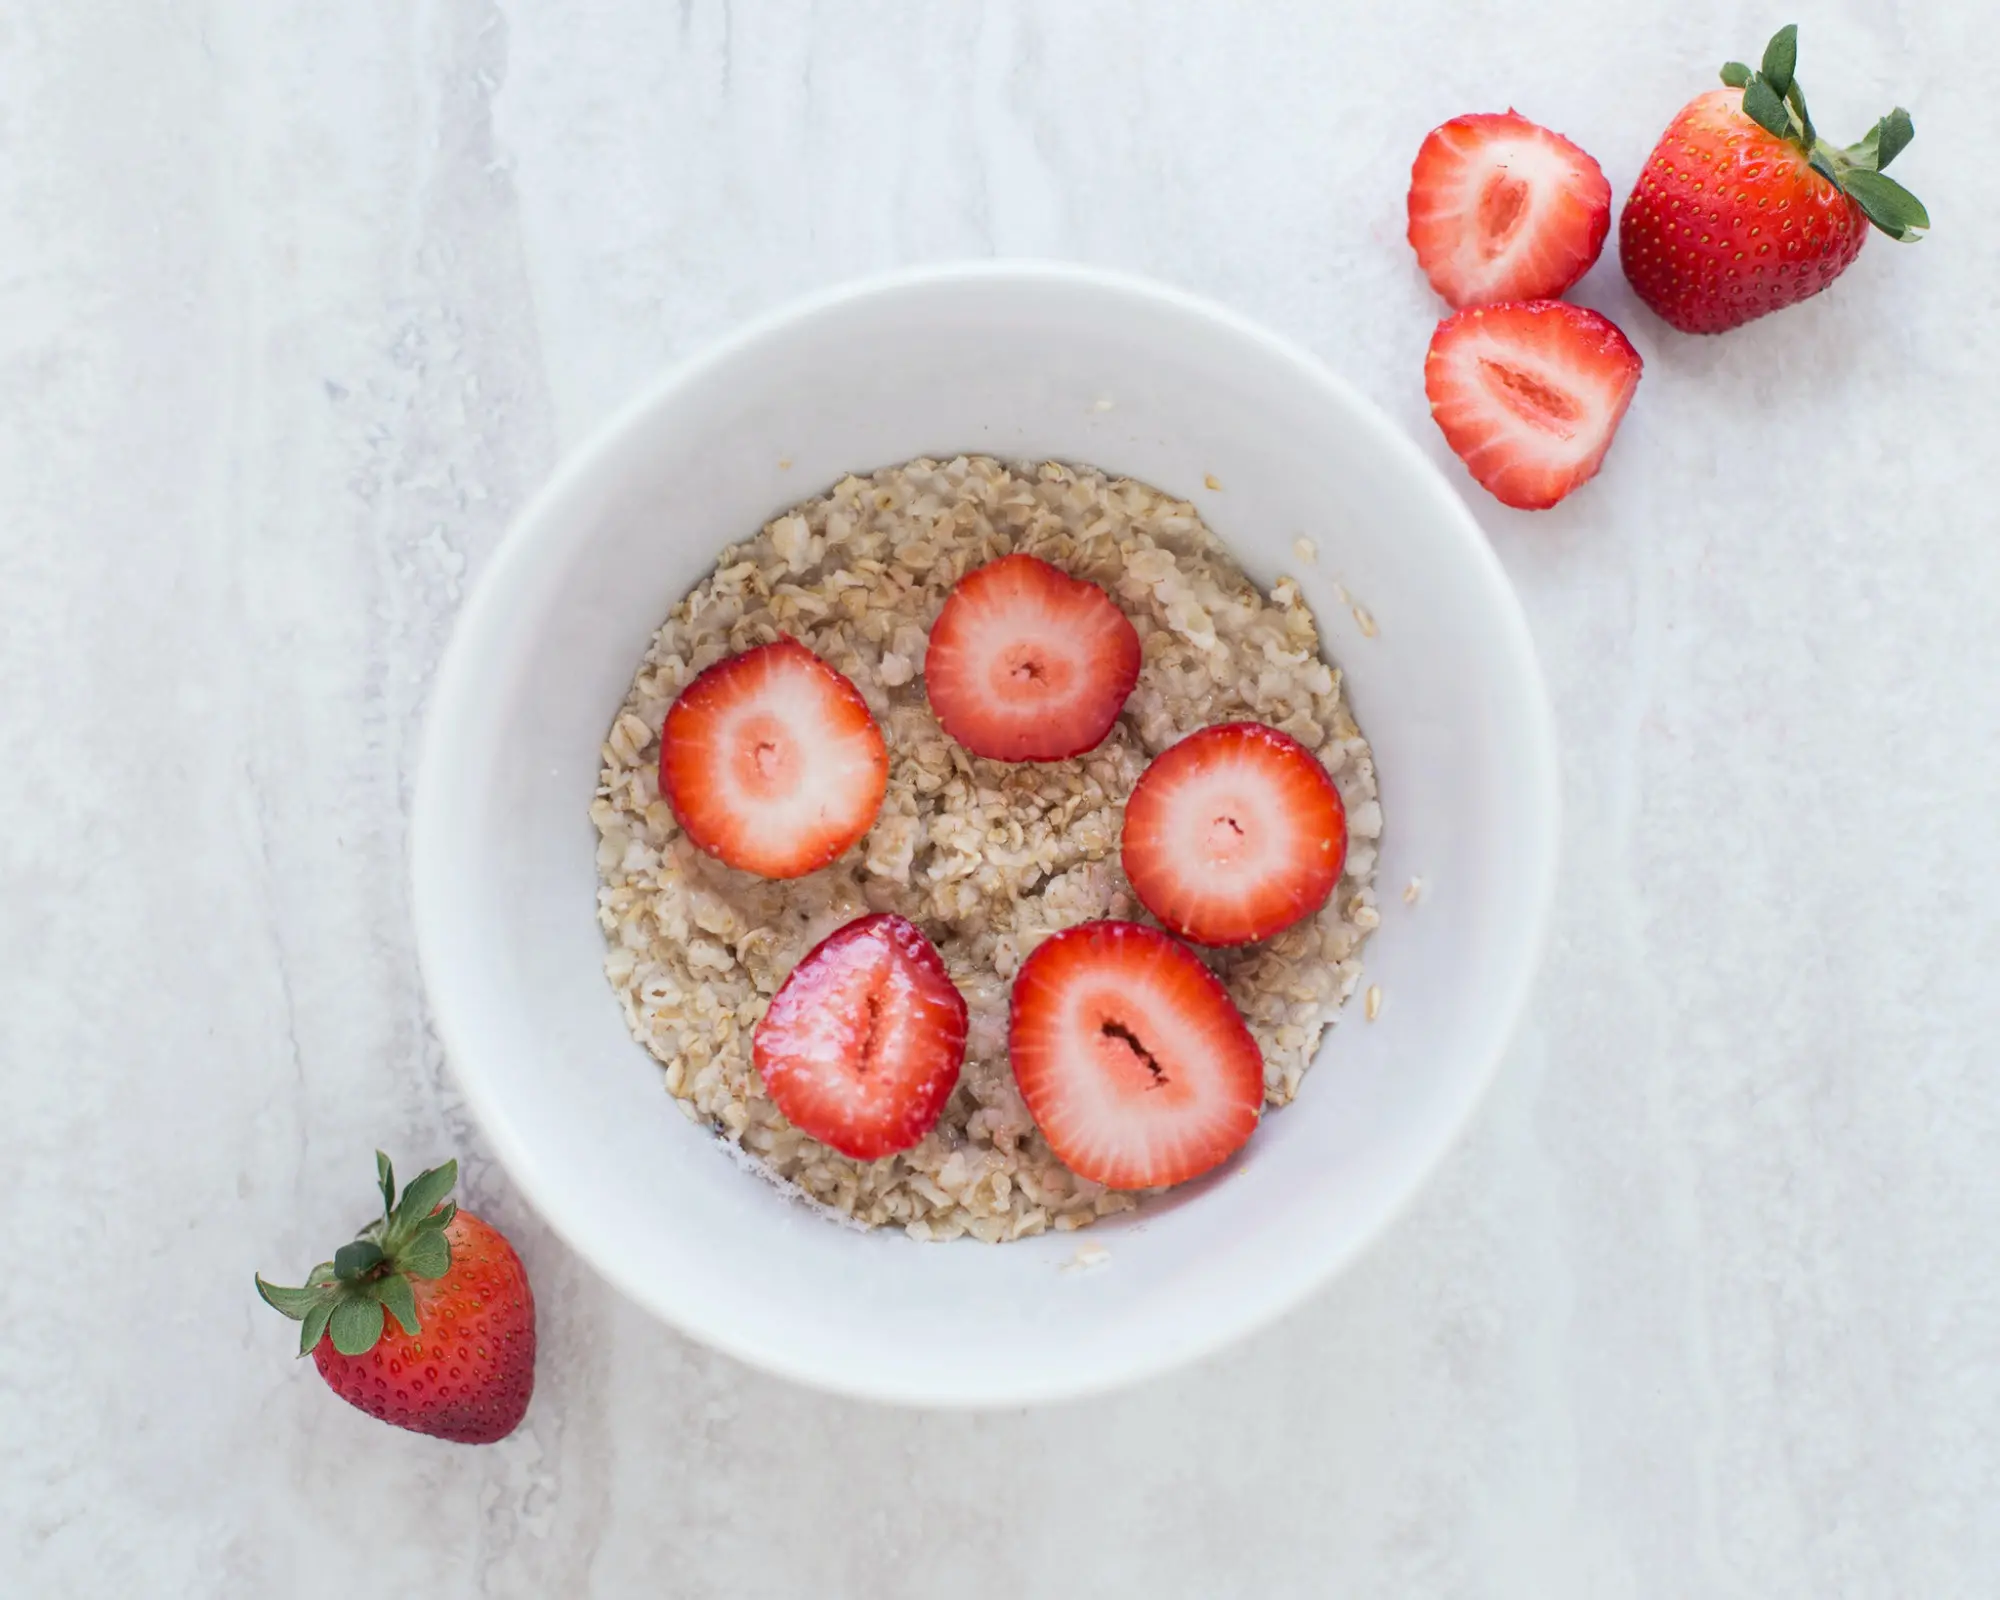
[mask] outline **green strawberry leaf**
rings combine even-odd
[[[332,1311],[330,1329],[336,1351],[347,1356],[358,1356],[372,1349],[379,1339],[382,1331],[384,1313],[381,1303],[371,1298],[353,1297],[341,1299]]]
[[[1861,207],[1871,223],[1900,242],[1914,242],[1928,232],[1931,223],[1923,204],[1899,183],[1876,171],[1855,167],[1844,175],[1844,187]]]
[[[1797,59],[1797,24],[1787,24],[1778,31],[1768,43],[1761,62],[1761,73],[1776,94],[1782,97],[1787,94],[1793,83]]]
[[[372,1288],[384,1307],[393,1315],[405,1334],[414,1337],[420,1330],[414,1296],[407,1277],[400,1273],[393,1273],[376,1282]]]
[[[1813,170],[1837,188],[1842,187],[1843,181],[1829,157],[1822,151],[1816,149],[1809,158],[1809,164]]]
[[[1897,107],[1878,123],[1876,172],[1884,170],[1914,139],[1914,127],[1910,114],[1903,108]]]
[[[1864,138],[1844,152],[1857,166],[1880,172],[1915,138],[1910,113],[1898,106],[1875,124]]]
[[[258,1294],[267,1304],[293,1320],[300,1320],[315,1306],[328,1297],[318,1287],[289,1288],[270,1284],[257,1275],[255,1281]]]
[[[1796,114],[1805,146],[1809,151],[1815,148],[1817,136],[1806,103],[1803,92],[1795,79],[1785,93],[1786,101]]]
[[[1731,61],[1724,64],[1720,72],[1721,80],[1726,86],[1739,89],[1745,87],[1753,75],[1751,69],[1743,63]]]
[[[428,1230],[417,1234],[399,1254],[399,1266],[410,1276],[428,1279],[441,1278],[450,1269],[451,1255],[449,1243],[441,1232]]]
[[[336,1253],[334,1263],[335,1276],[341,1281],[352,1282],[361,1278],[385,1261],[385,1253],[379,1245],[368,1239],[359,1239],[342,1246]]]
[[[384,1152],[377,1150],[375,1154],[377,1163],[378,1185],[383,1197],[385,1217],[393,1214],[395,1199],[395,1184],[392,1164]]]
[[[449,1194],[457,1179],[456,1160],[449,1160],[441,1166],[424,1172],[409,1184],[395,1210],[394,1223],[401,1230],[410,1230],[434,1209]]]
[[[1790,118],[1783,100],[1762,76],[1751,79],[1742,96],[1742,109],[1744,113],[1773,136],[1783,139],[1791,139],[1793,131]]]
[[[454,1202],[446,1201],[438,1209],[419,1220],[416,1226],[417,1231],[441,1231],[446,1228],[457,1214],[457,1208]]]
[[[301,1357],[310,1355],[318,1345],[327,1328],[335,1307],[334,1297],[327,1296],[306,1313],[302,1323],[299,1353]]]

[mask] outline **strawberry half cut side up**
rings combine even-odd
[[[755,1068],[779,1110],[799,1129],[852,1159],[872,1161],[912,1147],[934,1126],[958,1080],[967,1038],[968,1009],[936,949],[914,924],[895,914],[874,914],[849,922],[812,949],[789,974],[756,1028],[752,1047]]]
[[[1681,110],[1651,153],[1620,216],[1620,260],[1638,297],[1673,327],[1689,334],[1723,332],[1821,292],[1853,263],[1873,226],[1898,242],[1915,242],[1930,228],[1927,210],[1885,170],[1915,137],[1911,114],[1897,106],[1854,145],[1836,146],[1819,135],[1796,77],[1797,27],[1788,24],[1769,41],[1758,69],[1732,61],[1720,71],[1724,87],[1698,96]]]
[[[312,1271],[303,1287],[285,1288],[256,1279],[257,1291],[267,1304],[302,1324],[299,1354],[311,1354],[322,1379],[346,1402],[391,1425],[455,1442],[484,1445],[506,1437],[521,1422],[533,1394],[536,1341],[534,1298],[519,1257],[500,1232],[448,1199],[458,1173],[455,1160],[419,1174],[397,1198],[391,1162],[378,1150],[375,1161],[384,1214]]]
[[[1225,989],[1195,954],[1167,933],[1135,922],[1102,921],[1076,925],[1042,942],[1021,967],[1012,990],[1009,1039],[1011,1066],[1026,1107],[1057,1156],[1077,1175],[1113,1188],[1136,1189],[1178,1184],[1210,1171],[1243,1147],[1257,1127],[1264,1096],[1262,1055]]]
[[[1426,136],[1413,166],[1408,197],[1408,238],[1433,288],[1453,306],[1557,297],[1579,280],[1597,260],[1610,228],[1611,190],[1597,161],[1564,137],[1511,112],[1458,116]]]
[[[1505,504],[1524,509],[1546,509],[1596,474],[1640,379],[1642,359],[1621,331],[1600,313],[1557,300],[1470,308],[1444,320],[1434,332],[1426,363],[1426,389],[1435,421],[1476,480]]]
[[[1161,922],[1183,936],[1207,945],[1235,945],[1266,938],[1320,910],[1339,880],[1346,853],[1345,812],[1337,789],[1321,762],[1294,737],[1262,724],[1242,722],[1203,729],[1165,750],[1141,775],[1126,804],[1121,844],[1122,866],[1140,900]]]
[[[799,877],[830,864],[868,832],[887,792],[887,746],[861,694],[847,678],[794,639],[782,638],[714,664],[685,687],[667,714],[661,736],[659,787],[691,842],[728,865],[779,880]]]
[[[1030,555],[1014,553],[966,574],[952,590],[930,632],[923,671],[932,710],[947,733],[975,755],[1002,761],[1054,761],[1086,752],[1103,741],[1137,681],[1142,650],[1135,626],[1103,590]]]

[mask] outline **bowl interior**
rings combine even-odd
[[[434,696],[413,835],[418,935],[436,1017],[455,1068],[498,1154],[550,1223],[624,1291],[691,1333],[759,1365],[831,1389],[929,1403],[1000,1403],[1083,1392],[1159,1370],[1239,1335],[1296,1299],[1378,1232],[1442,1152],[1492,1071],[1532,973],[1553,877],[1554,777],[1546,704],[1519,611],[1474,523],[1413,445],[1322,369],[1236,318],[1167,291],[1073,270],[986,267],[867,284],[760,324],[666,381],[567,465],[509,535],[462,620]],[[729,542],[848,471],[961,452],[1083,462],[1190,497],[1258,582],[1293,574],[1313,605],[1376,753],[1386,823],[1378,869],[1384,920],[1364,959],[1387,999],[1374,1025],[1351,1006],[1300,1092],[1222,1173],[1086,1234],[937,1246],[835,1226],[758,1179],[674,1107],[653,1061],[630,1038],[603,975],[590,821],[600,742],[653,628]],[[1070,1270],[1084,1238],[1110,1252],[1090,1270]],[[1400,892],[1412,876],[1426,885],[1415,907]]]

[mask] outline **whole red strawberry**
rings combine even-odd
[[[1838,148],[1818,137],[1796,78],[1797,28],[1788,24],[1770,41],[1758,72],[1734,61],[1721,69],[1725,89],[1708,91],[1686,105],[1654,148],[1620,218],[1620,255],[1623,269],[1639,297],[1675,328],[1695,334],[1725,331],[1819,293],[1841,274],[1859,253],[1871,223],[1899,241],[1915,241],[1929,228],[1928,215],[1913,195],[1882,172],[1914,136],[1910,115],[1899,106],[1854,146]]]
[[[455,1442],[478,1444],[500,1441],[520,1423],[532,1396],[536,1345],[533,1296],[520,1259],[499,1231],[447,1200],[457,1176],[455,1160],[423,1173],[396,1198],[392,1165],[379,1150],[376,1161],[385,1214],[311,1273],[304,1288],[281,1288],[256,1278],[258,1293],[275,1309],[302,1323],[300,1355],[310,1352],[322,1377],[340,1398],[384,1422]]]

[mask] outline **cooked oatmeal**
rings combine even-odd
[[[1257,946],[1201,953],[1225,984],[1262,1051],[1267,1110],[1293,1098],[1325,1028],[1359,984],[1361,945],[1380,920],[1372,887],[1381,822],[1372,755],[1342,698],[1339,674],[1322,659],[1316,622],[1289,577],[1259,593],[1186,503],[1142,484],[1054,463],[1029,467],[966,457],[919,461],[842,482],[723,552],[715,570],[675,607],[654,638],[606,741],[592,818],[599,832],[599,916],[609,943],[605,969],[636,1038],[658,1058],[680,1107],[817,1202],[864,1225],[898,1224],[916,1238],[1004,1240],[1077,1227],[1138,1202],[1069,1173],[1040,1137],[1015,1088],[1006,1051],[1009,985],[1022,960],[1047,934],[1099,917],[1149,921],[1118,866],[1122,803],[1150,759],[1186,734],[1221,721],[1259,720],[1289,733],[1319,754],[1345,801],[1350,839],[1344,875],[1320,914]],[[688,842],[657,789],[658,734],[672,700],[699,671],[784,633],[800,640],[853,681],[879,721],[891,757],[887,796],[870,833],[834,865],[800,879],[774,882],[726,867]],[[913,920],[933,939],[969,1006],[970,1028],[962,1077],[936,1127],[909,1151],[872,1163],[850,1160],[790,1126],[766,1096],[752,1064],[752,1030],[790,969],[820,938],[866,911],[893,911]],[[934,721],[921,684],[927,629],[964,572],[1022,550],[1104,587],[1130,616],[1144,644],[1139,683],[1104,743],[1084,757],[1016,766],[972,757]]]

